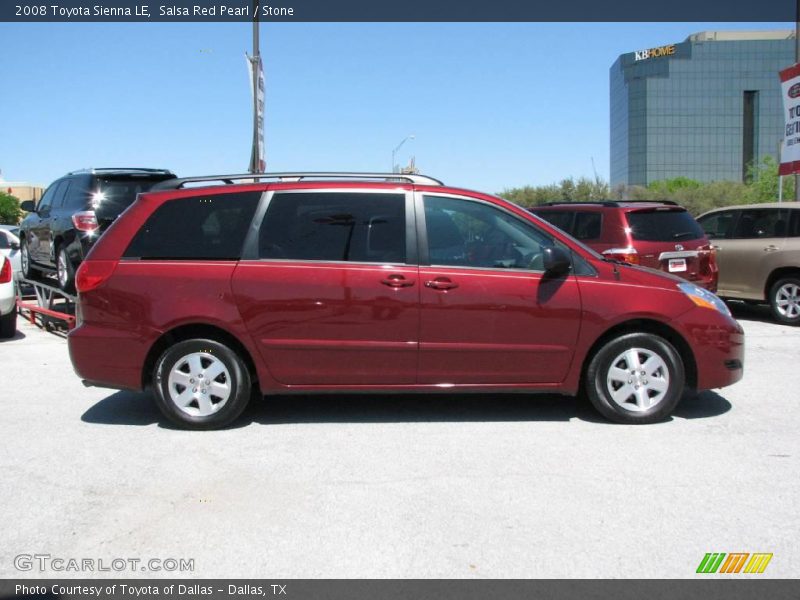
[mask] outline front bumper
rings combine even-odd
[[[745,347],[744,331],[736,320],[713,310],[698,307],[682,315],[677,322],[692,350],[697,368],[697,391],[725,387],[735,383],[743,377]]]

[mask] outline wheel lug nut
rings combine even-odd
[[[195,383],[195,380],[194,379],[190,379],[190,383],[193,384]]]
[[[197,388],[193,388],[193,393],[196,393],[197,392]]]

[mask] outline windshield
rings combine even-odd
[[[694,240],[704,237],[703,229],[687,211],[671,209],[653,209],[655,210],[633,211],[627,213],[627,218],[633,239],[640,241],[674,242],[684,240]]]

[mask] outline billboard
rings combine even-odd
[[[784,110],[784,119],[785,123],[784,138],[781,153],[779,174],[786,175],[800,172],[800,62],[788,68],[780,71],[781,86]]]

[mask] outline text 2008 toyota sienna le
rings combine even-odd
[[[583,389],[600,414],[622,423],[648,423],[664,419],[673,411],[686,388],[700,390],[731,385],[743,376],[743,331],[717,296],[691,283],[660,272],[608,260],[514,204],[489,195],[447,186],[423,175],[297,174],[216,177],[170,180],[139,196],[96,244],[77,273],[78,324],[68,337],[73,367],[86,384],[136,390],[152,387],[157,404],[167,417],[186,428],[221,428],[236,419],[252,396],[293,393],[378,391],[407,392],[517,391],[576,394]]]

